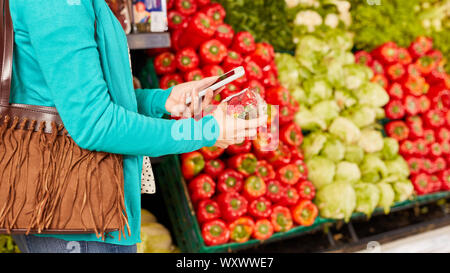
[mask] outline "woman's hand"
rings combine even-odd
[[[213,84],[218,78],[218,75],[213,77],[209,77],[198,81],[187,82],[174,86],[166,102],[165,106],[166,110],[174,116],[179,117],[183,117],[187,118],[198,115],[202,110],[210,104],[214,94],[213,90],[208,89],[205,96],[201,104],[199,102],[199,98],[198,96],[199,92],[207,88]],[[186,98],[191,96],[191,103],[188,105],[186,105]]]
[[[256,137],[257,133],[257,128],[267,125],[267,113],[260,113],[259,117],[255,119],[250,120],[246,120],[234,117],[227,114],[227,103],[222,103],[210,114],[215,118],[219,125],[220,129],[220,133],[217,141],[214,146],[221,148],[227,148],[229,145],[241,143],[247,138],[251,139]]]

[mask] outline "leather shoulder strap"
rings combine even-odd
[[[13,51],[14,38],[13,33],[13,28],[9,4],[9,0],[0,0],[1,16],[1,41],[0,45],[1,63],[1,72],[0,95],[0,105],[7,106],[9,105],[11,82]]]

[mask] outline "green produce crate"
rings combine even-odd
[[[314,224],[310,227],[298,226],[286,232],[275,233],[272,237],[264,241],[256,240],[250,240],[244,243],[230,243],[217,246],[206,246],[203,240],[198,222],[197,222],[194,209],[190,199],[187,187],[184,179],[181,174],[179,161],[177,156],[168,156],[159,164],[154,169],[158,188],[161,192],[167,209],[177,243],[182,252],[201,252],[206,253],[227,252],[256,246],[264,243],[277,241],[303,234],[310,231],[318,229],[325,223],[333,221],[328,219],[317,218]]]

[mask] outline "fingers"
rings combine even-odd
[[[214,94],[214,93],[211,89],[207,89],[206,95],[205,96],[201,105],[204,110],[208,105],[210,105],[211,102],[213,98]]]
[[[210,86],[215,82],[216,82],[219,77],[220,76],[211,76],[213,77],[208,77],[198,81],[197,82],[196,88],[197,88],[201,90],[206,88]]]

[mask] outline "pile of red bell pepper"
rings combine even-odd
[[[385,126],[385,131],[389,136],[398,140],[400,144],[400,153],[407,161],[410,167],[411,179],[418,195],[426,194],[443,190],[450,190],[450,111],[450,77],[444,70],[445,60],[440,51],[433,49],[432,39],[421,36],[411,43],[408,48],[402,48],[391,42],[387,42],[370,53],[362,51],[356,53],[356,60],[371,67],[375,75],[372,80],[382,85],[389,92],[390,100],[385,107],[386,116],[390,121]]]

